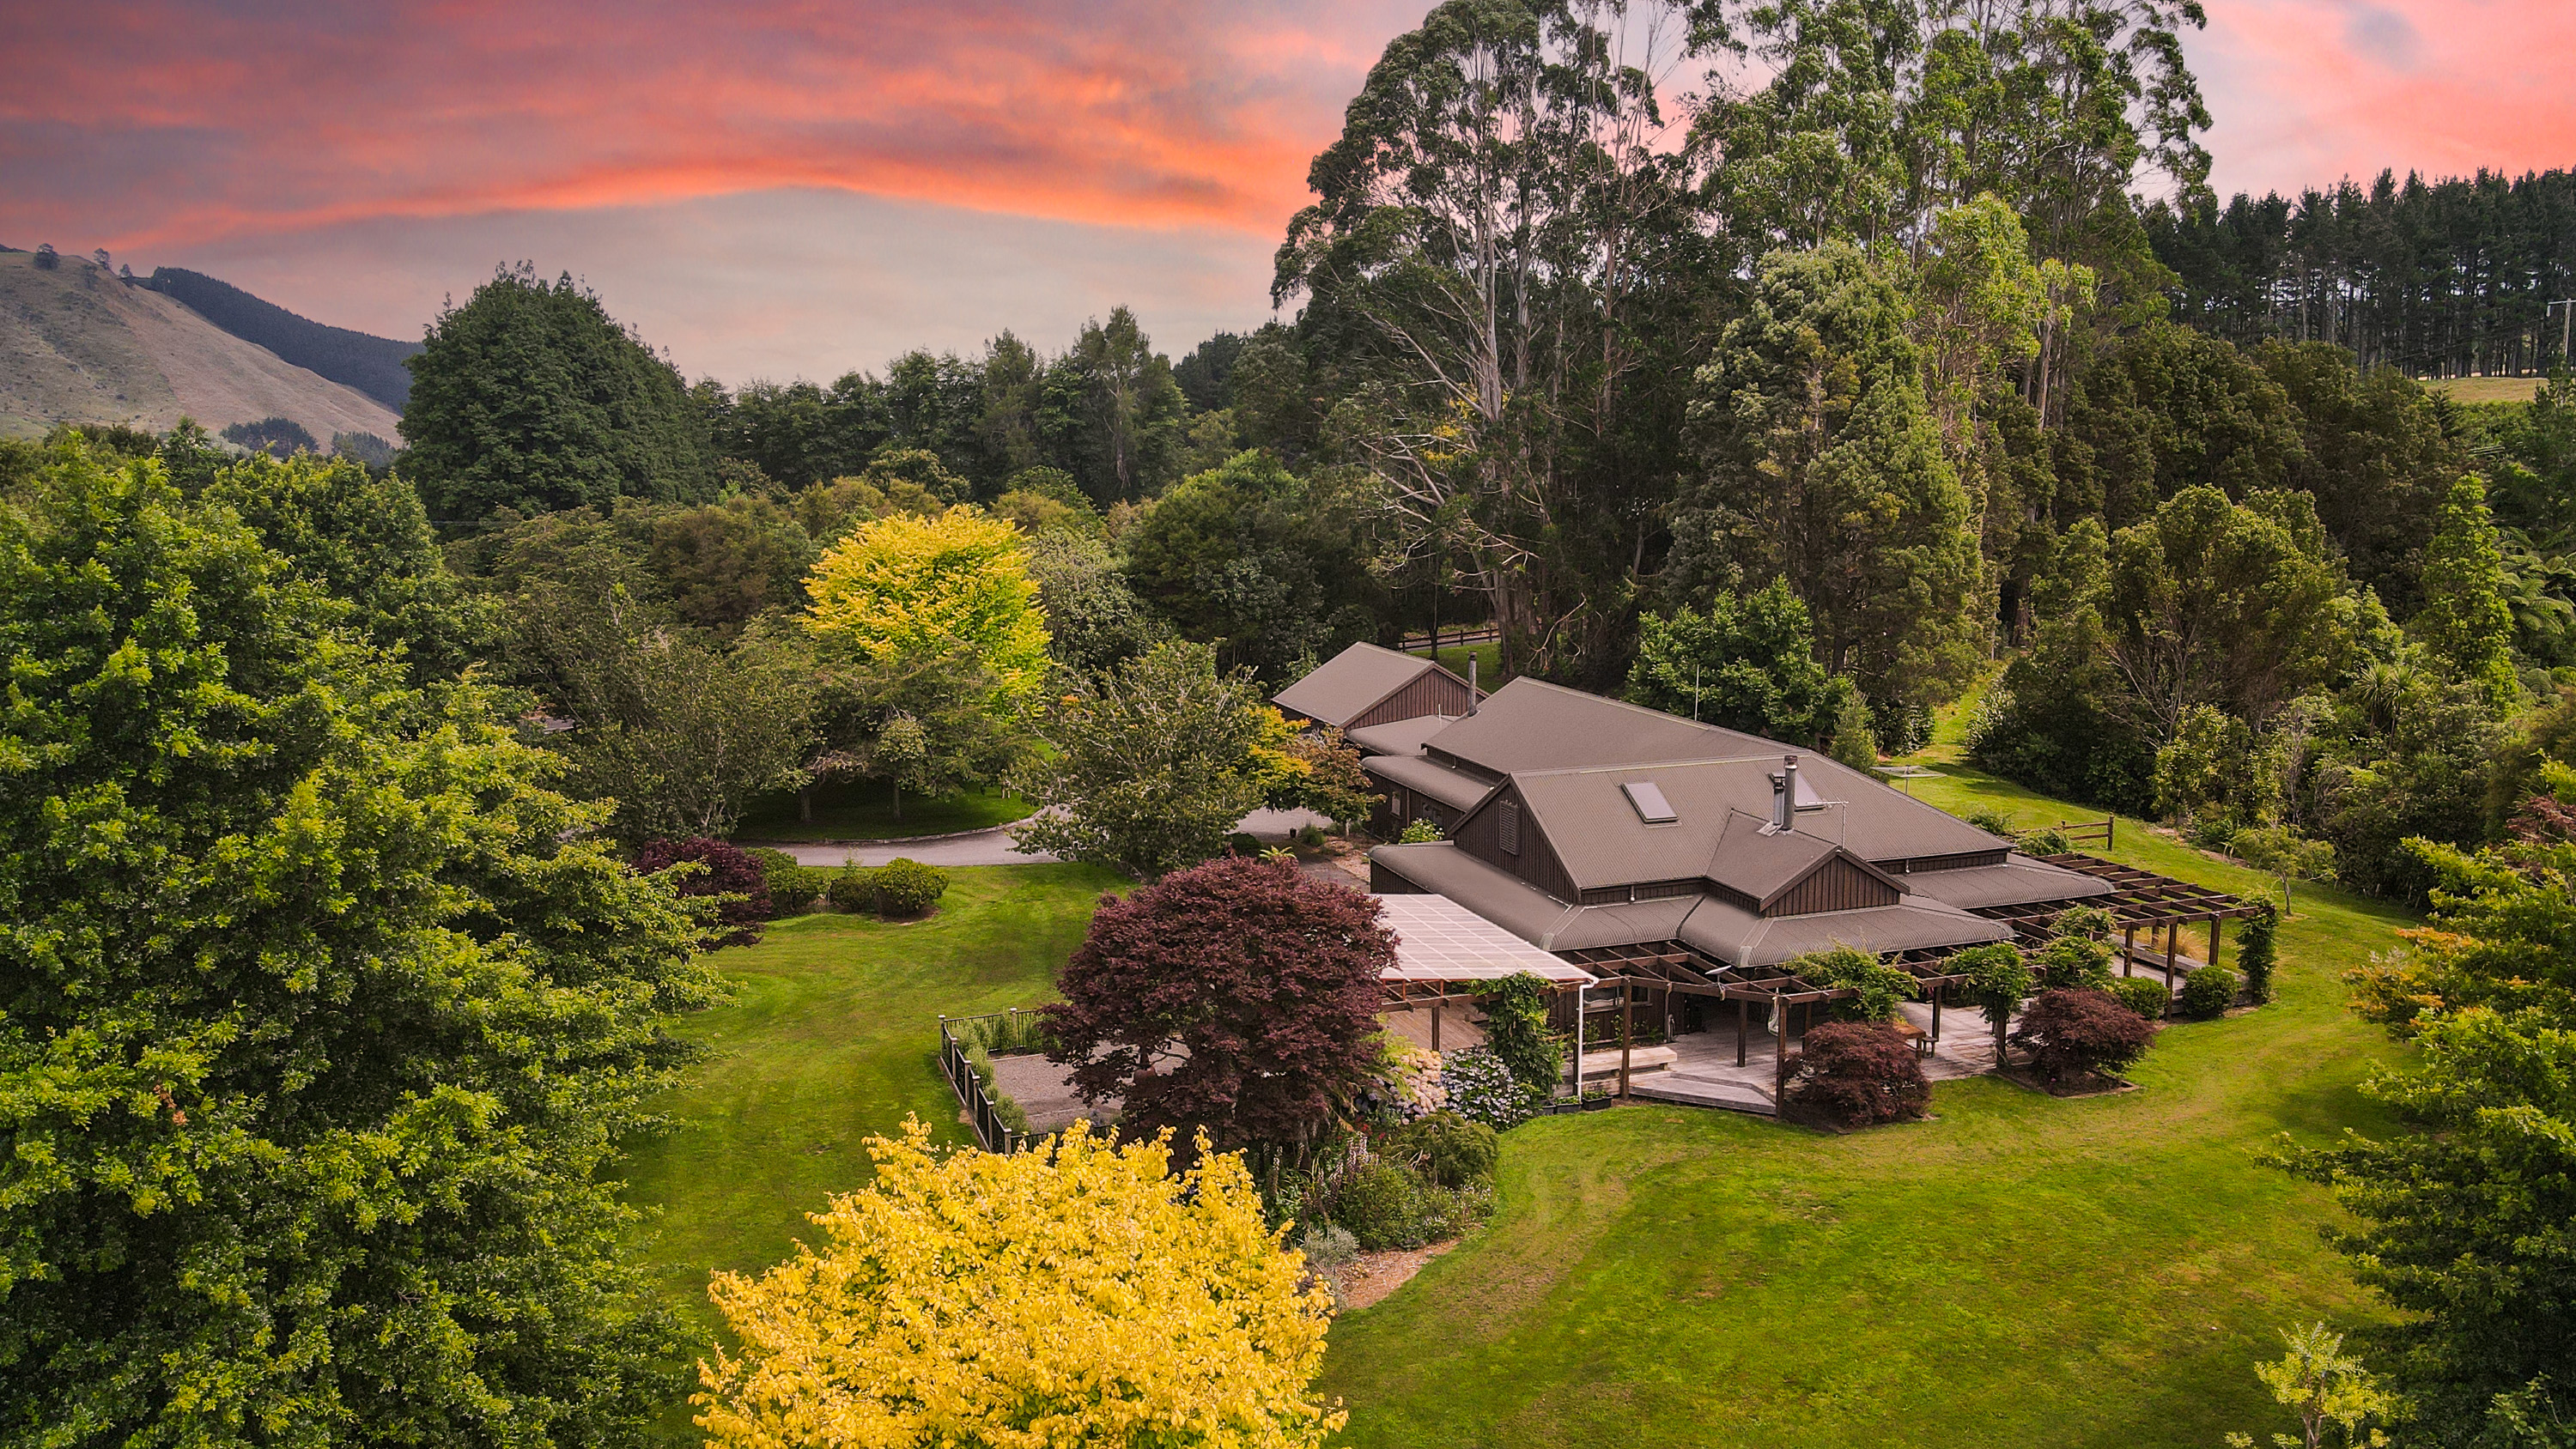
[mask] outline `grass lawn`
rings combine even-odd
[[[2445,393],[2460,403],[2527,402],[2533,400],[2544,378],[2496,376],[2425,380],[2425,387]]]
[[[1470,656],[1477,660],[1478,677],[1477,682],[1480,689],[1490,692],[1508,681],[1502,670],[1498,642],[1485,642],[1472,645],[1444,645],[1438,650],[1437,662],[1464,678],[1468,674]],[[1423,650],[1412,650],[1417,655]]]
[[[681,1032],[712,1050],[664,1107],[679,1125],[670,1135],[638,1144],[626,1172],[631,1200],[656,1212],[637,1251],[671,1301],[712,1333],[715,1321],[704,1292],[711,1269],[754,1270],[785,1257],[832,1193],[855,1190],[871,1176],[862,1139],[892,1131],[911,1113],[935,1124],[944,1141],[970,1141],[935,1063],[936,1016],[972,1014],[1054,999],[1053,974],[1080,939],[1100,892],[1122,884],[1111,872],[1069,864],[957,869],[937,915],[909,925],[829,913],[773,923],[759,946],[726,950],[715,958],[736,991],[735,1000],[689,1019]]]
[[[2208,1446],[2229,1430],[2291,1428],[2249,1369],[2279,1352],[2276,1329],[2319,1317],[2348,1322],[2376,1311],[2317,1233],[2337,1215],[2326,1195],[2261,1164],[2256,1154],[2283,1133],[2314,1142],[2349,1128],[2396,1130],[2355,1086],[2393,1047],[2345,1014],[2338,969],[2389,943],[2402,913],[2329,890],[2306,888],[2282,934],[2278,1002],[2235,1019],[2170,1027],[2133,1075],[2141,1092],[2060,1102],[1989,1079],[1937,1086],[1932,1122],[1829,1138],[1743,1116],[1650,1105],[1532,1123],[1507,1135],[1497,1220],[1382,1303],[1335,1325],[1322,1386],[1351,1408],[1348,1445],[1993,1445]],[[1956,765],[1955,724],[1921,758],[1947,774],[1909,787],[1949,809],[2001,808],[2030,825],[2086,816]],[[2252,893],[2265,881],[2124,821],[2118,857],[2173,875]]]
[[[881,782],[848,782],[815,789],[812,820],[800,820],[797,798],[791,791],[763,797],[751,804],[734,835],[748,841],[877,840],[978,830],[1014,822],[1032,813],[1034,806],[1005,790],[976,788],[945,798],[906,797],[900,819],[895,816],[890,788]]]

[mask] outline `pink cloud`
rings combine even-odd
[[[1304,15],[1146,0],[1034,8],[985,3],[537,6],[466,0],[387,7],[260,6],[256,14],[180,0],[65,9],[15,39],[17,71],[60,80],[0,94],[0,165],[12,227],[69,229],[125,247],[326,225],[374,216],[430,217],[652,203],[789,186],[833,189],[1060,220],[1275,233],[1303,199],[1305,162],[1336,130],[1342,101],[1406,12],[1362,0]]]
[[[2349,176],[2365,183],[2383,168],[2437,175],[2470,174],[2481,168],[2517,172],[2576,166],[2576,92],[2567,68],[2576,51],[2576,7],[2559,0],[2212,0],[2209,29],[2186,40],[2217,123],[2210,137],[2219,190],[2294,191]]]

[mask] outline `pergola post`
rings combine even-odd
[[[2168,922],[2165,926],[2166,946],[2164,962],[2165,984],[2169,993],[2173,990],[2178,948],[2178,930],[2174,923]]]
[[[1436,1001],[1432,1006],[1430,1036],[1430,1047],[1435,1056],[1441,1052],[1441,1034],[1443,1006]]]
[[[1635,993],[1633,984],[1624,977],[1621,983],[1622,1001],[1621,1030],[1621,1052],[1618,1097],[1623,1100],[1628,1099]]]
[[[1749,1022],[1749,1001],[1744,997],[1738,995],[1737,1050],[1736,1065],[1740,1068],[1747,1064],[1747,1045]]]
[[[2219,964],[2222,938],[2222,917],[2214,912],[2209,918],[2210,946],[2207,958],[2207,964],[2214,967]]]
[[[2124,929],[2122,955],[2122,976],[2134,976],[2134,954],[2136,927],[2134,923],[2130,923]]]
[[[1943,987],[1935,985],[1930,992],[1932,1012],[1932,1021],[1931,1040],[1936,1049],[1941,1035],[1940,1031]]]
[[[1774,1093],[1775,1115],[1785,1117],[1785,1094],[1788,1054],[1788,1018],[1791,1007],[1789,1003],[1775,998],[1775,1089]]]

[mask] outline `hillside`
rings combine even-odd
[[[403,361],[424,349],[422,343],[400,341],[317,323],[213,277],[181,268],[156,268],[145,285],[179,301],[225,331],[269,350],[285,361],[351,387],[399,412],[406,403],[411,379]]]
[[[126,282],[84,258],[64,256],[55,270],[38,270],[33,252],[0,252],[0,434],[35,435],[60,422],[121,423],[157,431],[172,427],[184,414],[216,433],[229,424],[283,415],[324,440],[338,432],[364,432],[388,439],[396,437],[397,414],[367,394],[284,360],[269,350],[227,332],[183,304],[135,282]]]

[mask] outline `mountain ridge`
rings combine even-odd
[[[185,305],[222,330],[264,348],[289,363],[362,392],[398,414],[406,406],[411,379],[404,360],[424,350],[421,342],[405,342],[316,322],[214,277],[183,268],[159,267],[142,284]]]
[[[215,433],[230,425],[284,416],[322,440],[340,433],[362,433],[396,439],[399,415],[375,397],[287,360],[265,347],[228,331],[179,300],[80,257],[65,255],[43,268],[38,253],[0,251],[0,432],[35,436],[60,423],[124,424],[159,433],[187,416]]]

